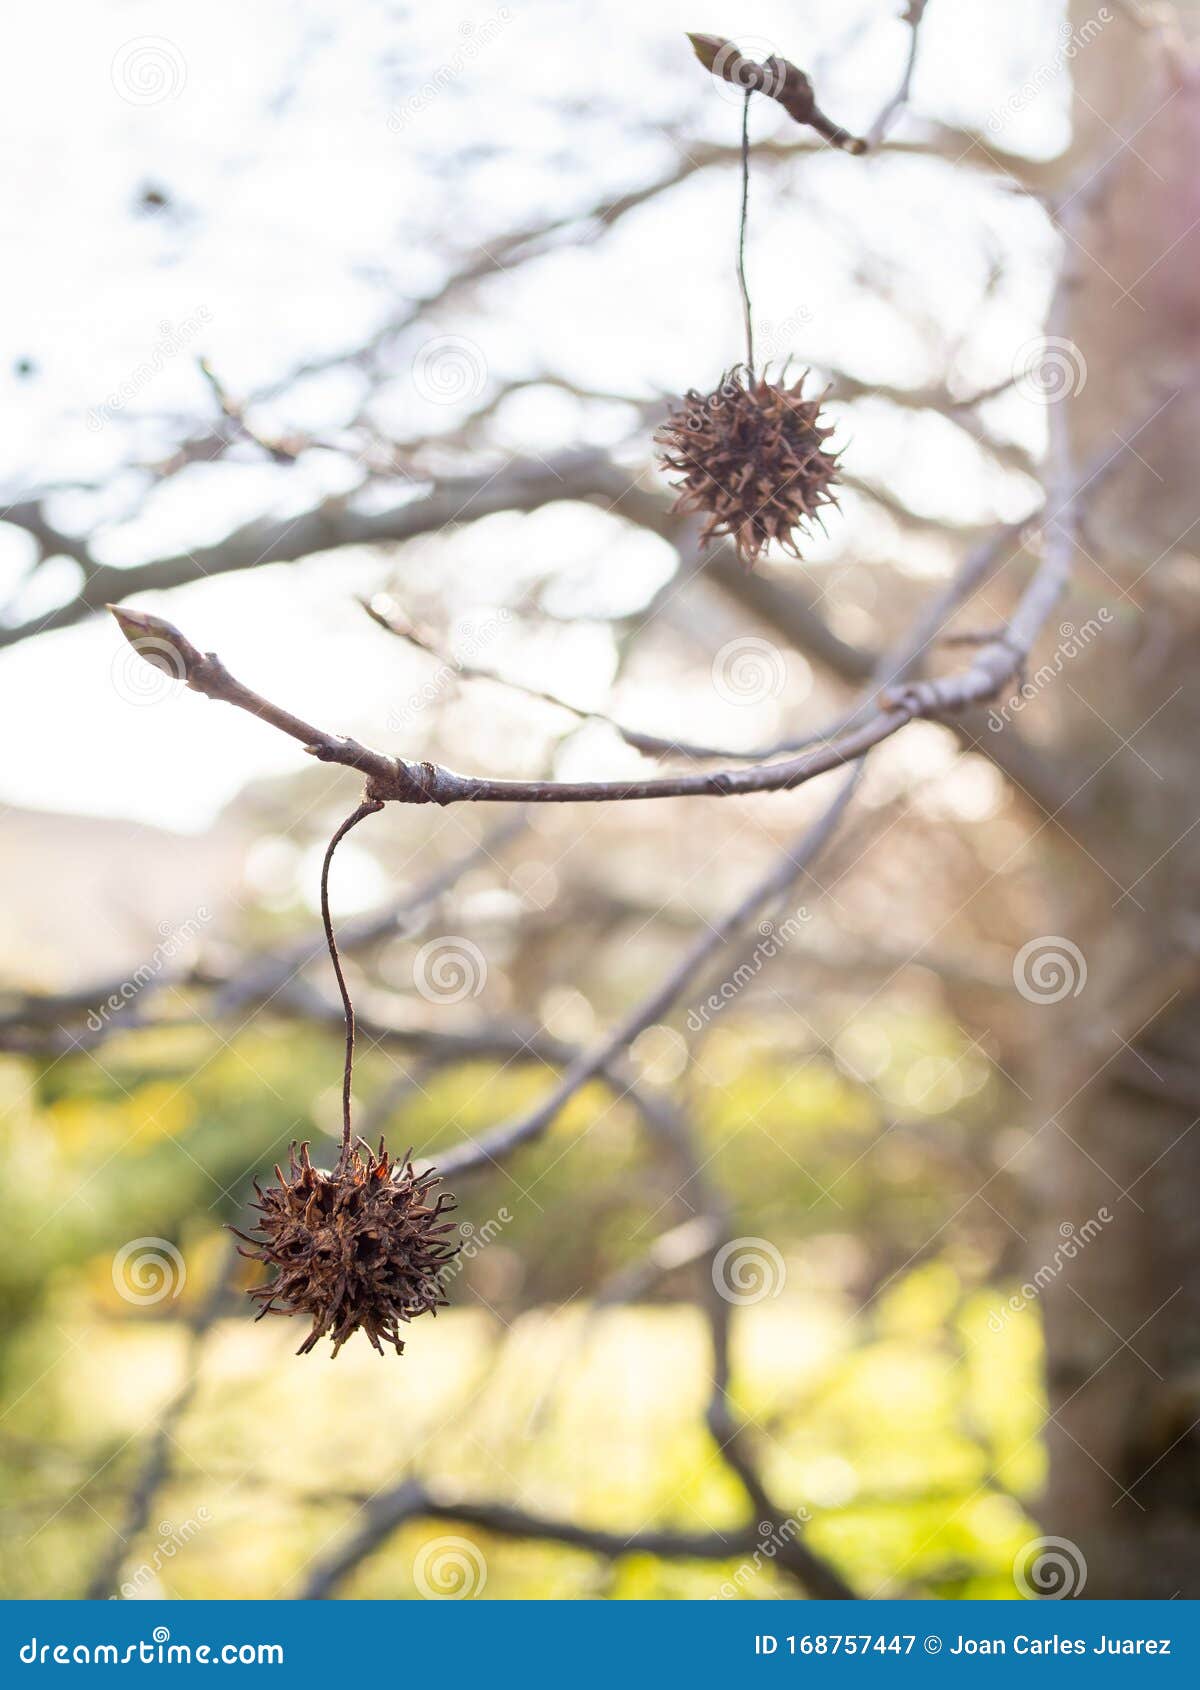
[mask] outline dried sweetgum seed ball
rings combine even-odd
[[[256,1184],[260,1217],[254,1236],[238,1233],[251,1248],[241,1252],[272,1267],[275,1277],[249,1294],[263,1304],[259,1314],[307,1314],[313,1327],[297,1353],[307,1353],[328,1333],[335,1353],[360,1328],[380,1354],[386,1341],[402,1354],[401,1325],[445,1305],[440,1275],[460,1247],[445,1236],[456,1232],[456,1223],[441,1219],[456,1206],[448,1192],[431,1199],[439,1178],[434,1169],[416,1175],[408,1155],[392,1162],[381,1139],[377,1154],[362,1142],[329,1173],[312,1166],[307,1143],[291,1147],[289,1174],[275,1167],[276,1183],[264,1190]]]
[[[838,504],[831,488],[837,473],[837,456],[824,445],[834,429],[820,423],[820,400],[803,399],[804,375],[792,386],[757,375],[744,366],[734,366],[710,395],[690,390],[655,436],[664,468],[679,475],[677,511],[707,513],[701,544],[726,536],[732,540],[744,565],[749,569],[772,542],[799,558],[799,544],[824,506]]]

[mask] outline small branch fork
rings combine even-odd
[[[908,52],[900,82],[896,90],[880,111],[866,137],[868,148],[872,150],[882,144],[896,119],[908,104],[919,51],[921,27],[929,0],[908,0],[904,18],[910,30]]]
[[[366,777],[365,799],[377,804],[388,802],[448,805],[460,802],[606,802],[694,796],[725,797],[794,789],[823,773],[853,763],[916,718],[939,719],[992,699],[1022,671],[1034,642],[1068,583],[1060,552],[1055,548],[1031,579],[1007,627],[976,649],[969,665],[951,676],[906,684],[881,692],[874,712],[842,735],[796,757],[738,767],[625,780],[570,781],[501,779],[463,774],[429,762],[412,762],[365,747],[353,739],[331,734],[267,700],[236,679],[214,653],[202,653],[173,624],[150,613],[109,606],[127,639],[146,661],[185,682],[193,690],[246,711],[298,741],[317,759],[355,769]]]

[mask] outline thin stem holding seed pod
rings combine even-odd
[[[737,265],[740,292],[742,300],[746,342],[746,363],[751,376],[754,371],[754,349],[752,311],[745,270],[745,249],[748,211],[749,175],[749,119],[750,103],[753,90],[748,87],[745,92],[743,107],[741,144],[741,201]]]
[[[331,918],[329,900],[329,876],[332,859],[339,842],[365,817],[385,807],[380,799],[365,799],[358,807],[338,828],[329,842],[322,865],[320,888],[321,912],[327,944],[344,1009],[346,1034],[343,1087],[343,1126],[339,1170],[344,1170],[350,1160],[352,1140],[352,1107],[351,1098],[356,1016],[342,969]]]

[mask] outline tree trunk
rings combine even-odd
[[[1200,10],[1194,0],[1179,9],[1191,48],[1160,27],[1140,28],[1120,8],[1072,4],[1076,188],[1062,211],[1064,260],[1051,326],[1064,342],[1047,353],[1066,395],[1053,413],[1076,467],[1120,451],[1120,468],[1080,514],[1076,592],[1064,615],[1099,630],[1075,656],[1075,640],[1040,706],[1085,779],[1093,861],[1063,855],[1048,865],[1047,948],[1065,950],[1066,996],[1045,980],[1026,989],[1042,1070],[1037,1137],[1041,1223],[1033,1251],[1047,1344],[1049,1480],[1040,1512],[1045,1531],[1078,1547],[1087,1574],[1067,1579],[1086,1597],[1200,1597],[1200,897],[1200,385],[1200,84],[1193,41]]]

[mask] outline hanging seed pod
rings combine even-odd
[[[267,1314],[308,1314],[314,1324],[297,1354],[309,1353],[324,1334],[331,1336],[334,1356],[354,1332],[361,1329],[381,1355],[385,1341],[402,1354],[401,1325],[445,1305],[439,1274],[460,1248],[445,1236],[456,1231],[456,1223],[440,1219],[457,1205],[448,1193],[430,1201],[439,1177],[433,1169],[416,1175],[408,1156],[390,1161],[382,1139],[377,1154],[361,1141],[329,1174],[312,1166],[307,1143],[291,1147],[289,1174],[276,1167],[276,1183],[264,1190],[255,1183],[260,1214],[255,1236],[237,1233],[251,1247],[240,1252],[273,1268],[276,1277],[249,1295],[263,1304],[259,1318]]]
[[[691,389],[655,436],[664,469],[679,475],[677,512],[706,512],[701,544],[726,536],[732,540],[743,564],[749,569],[772,542],[798,559],[800,542],[825,505],[838,505],[831,488],[836,478],[837,458],[824,444],[834,428],[820,423],[820,400],[804,400],[802,392],[805,377],[788,386],[739,364],[725,374],[716,390],[705,396]]]

